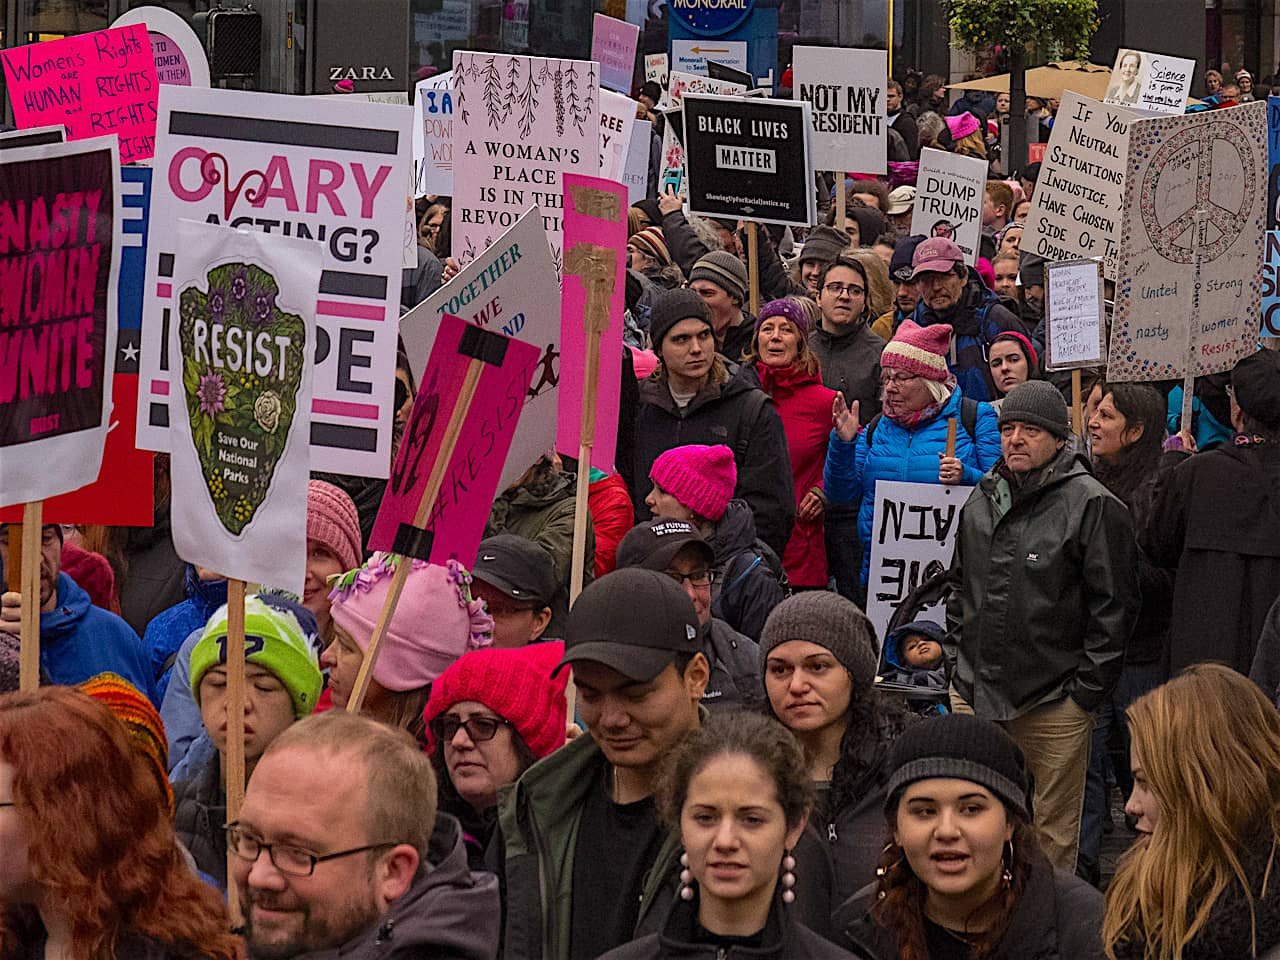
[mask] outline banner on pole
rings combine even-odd
[[[979,247],[985,186],[987,175],[987,163],[980,158],[957,155],[927,147],[921,151],[916,195],[911,224],[911,233],[933,237],[938,236],[950,238],[961,248],[969,265],[976,265]]]
[[[885,94],[887,75],[887,53],[883,51],[797,45],[793,50],[793,83],[797,98],[809,102],[812,108],[814,166],[820,170],[851,170],[879,174],[887,172],[887,139]]]

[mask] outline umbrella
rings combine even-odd
[[[1064,61],[1030,69],[1025,72],[1027,95],[1043,99],[1060,99],[1065,89],[1099,100],[1104,99],[1112,68],[1091,63],[1075,61]],[[993,92],[1009,92],[1010,73],[947,85],[949,89],[975,89]]]

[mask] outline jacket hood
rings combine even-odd
[[[757,539],[757,534],[754,518],[746,501],[741,499],[731,499],[724,514],[706,538],[714,553],[718,565],[740,553],[752,547]]]
[[[185,576],[185,595],[196,605],[201,616],[207,621],[218,608],[227,602],[227,581],[223,579],[202,582],[198,576],[193,564],[187,564]]]
[[[41,638],[43,643],[58,642],[73,634],[91,607],[90,595],[65,573],[59,573],[57,587],[57,603],[54,610],[41,614],[40,623]]]
[[[920,620],[906,624],[890,632],[885,640],[884,655],[886,663],[900,670],[913,669],[901,663],[901,652],[900,647],[902,640],[908,636],[917,634],[926,636],[940,644],[944,643],[944,631],[939,625],[930,621]]]

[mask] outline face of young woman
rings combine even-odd
[[[363,651],[352,637],[342,628],[335,623],[333,627],[333,639],[321,654],[320,667],[328,670],[329,686],[334,706],[344,709],[352,692],[363,658]],[[371,685],[377,681],[371,681]]]
[[[1133,782],[1133,788],[1125,807],[1125,812],[1136,819],[1135,828],[1138,832],[1149,835],[1154,833],[1160,821],[1161,815],[1161,805],[1151,788],[1145,772],[1137,745],[1133,743],[1130,750],[1130,759]]]
[[[766,662],[765,685],[775,715],[790,729],[798,733],[812,733],[832,725],[845,723],[852,696],[852,678],[828,648],[806,641],[794,640],[780,644],[770,651]]]
[[[735,901],[771,898],[778,879],[782,859],[798,840],[803,824],[788,829],[773,777],[753,758],[739,754],[722,754],[711,759],[690,780],[681,815],[681,833],[690,871],[699,885],[702,898]]]
[[[502,719],[494,712],[477,701],[462,701],[449,708],[441,717],[449,727],[458,724],[455,734],[443,742],[444,758],[451,781],[461,797],[476,809],[482,811],[496,805],[498,788],[514,781],[520,773],[519,762],[512,737],[513,727],[499,722],[492,738],[476,740],[463,724],[476,718],[498,721]]]
[[[994,343],[989,350],[989,365],[994,383],[1001,395],[1005,395],[1016,386],[1026,381],[1028,377],[1027,359],[1016,343],[1005,340]]]
[[[1100,401],[1088,422],[1090,448],[1094,457],[1110,458],[1118,454],[1126,447],[1137,441],[1141,436],[1141,429],[1130,428],[1127,419],[1119,412],[1114,403],[1114,396],[1108,392]]]
[[[273,672],[255,663],[246,663],[244,694],[244,746],[245,760],[255,762],[275,738],[294,722],[295,718],[292,698],[288,690]],[[216,748],[225,755],[227,747],[229,693],[225,665],[217,665],[205,674],[200,685],[202,722]]]
[[[916,782],[906,788],[898,805],[894,835],[912,870],[928,889],[931,897],[982,902],[997,889],[1004,866],[1005,844],[1012,838],[1013,828],[1002,803],[986,789],[970,781],[950,778],[935,778]]]

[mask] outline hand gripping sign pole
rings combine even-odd
[[[245,692],[245,580],[228,577],[226,659],[228,696],[227,719],[227,767],[225,773],[227,823],[233,823],[238,819],[243,802],[245,786],[244,724]],[[236,883],[228,883],[228,904],[233,927],[239,927],[243,922]],[[228,877],[233,876],[236,854],[228,849]]]

